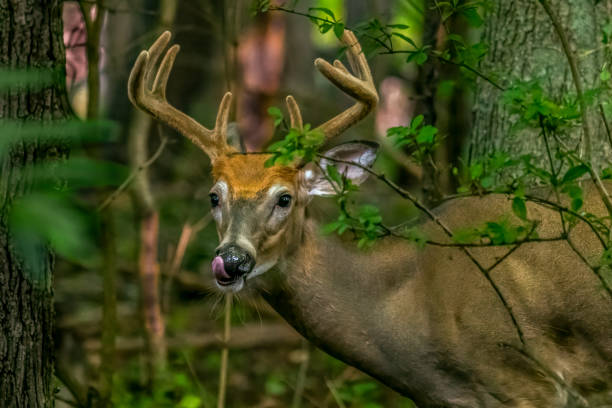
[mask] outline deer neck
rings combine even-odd
[[[388,339],[405,347],[405,340],[390,332],[388,336],[380,334],[395,328],[387,323],[402,315],[403,322],[413,310],[417,314],[420,307],[414,304],[407,307],[403,302],[410,299],[416,299],[416,248],[407,242],[394,239],[383,239],[371,248],[359,249],[353,239],[335,236],[322,236],[318,223],[307,217],[299,238],[301,243],[277,263],[277,267],[260,277],[259,289],[264,298],[299,332],[327,352],[375,376],[379,368],[387,367],[393,357],[393,344],[372,344],[379,339]],[[392,378],[385,378],[385,382],[395,382]]]

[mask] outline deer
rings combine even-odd
[[[420,248],[399,236],[386,236],[370,248],[359,249],[351,237],[320,234],[320,222],[309,206],[315,197],[333,197],[337,192],[324,172],[331,165],[357,186],[369,177],[378,151],[375,143],[345,142],[325,151],[318,163],[265,166],[268,155],[241,152],[226,142],[232,94],[227,92],[220,103],[214,128],[208,129],[171,105],[166,98],[166,85],[180,46],[168,46],[172,34],[165,31],[149,49],[141,52],[134,64],[128,82],[128,98],[137,107],[188,138],[211,159],[213,185],[210,191],[210,208],[220,240],[211,267],[215,284],[223,292],[238,292],[246,287],[259,293],[295,330],[322,350],[369,375],[423,407],[502,407],[533,408],[574,406],[612,407],[612,297],[601,286],[607,284],[588,264],[596,262],[604,248],[590,228],[582,222],[564,236],[557,208],[530,201],[526,207],[531,218],[537,219],[538,241],[513,246],[464,247],[455,245],[447,232],[502,217],[508,210],[509,196],[502,194],[459,197],[442,203],[416,224],[429,236],[441,243]],[[334,86],[355,100],[354,105],[317,127],[329,142],[375,110],[379,99],[369,66],[355,34],[346,29],[342,37],[351,70],[338,60],[331,64],[319,57],[313,64]],[[299,107],[293,96],[285,98],[291,127],[300,130],[304,125]],[[585,188],[585,209],[594,214],[606,214],[594,188]]]

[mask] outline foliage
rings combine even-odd
[[[300,129],[293,128],[289,129],[283,140],[273,143],[268,149],[272,156],[266,162],[266,166],[281,165],[288,165],[298,160],[300,160],[306,163],[312,161],[317,154],[318,150],[325,140],[325,136],[320,130],[312,129],[310,124],[306,124]],[[268,112],[274,120],[274,126],[277,128],[282,127],[287,128],[284,117],[280,109],[276,107],[269,107]]]
[[[435,150],[439,146],[440,139],[438,136],[438,129],[431,125],[424,125],[424,115],[418,115],[412,119],[410,126],[400,126],[387,129],[387,135],[392,141],[395,147],[409,149],[413,158],[417,163],[422,164]]]

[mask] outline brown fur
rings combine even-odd
[[[214,162],[213,171],[214,182],[222,179],[228,183],[231,187],[232,198],[238,198],[251,199],[257,196],[261,192],[273,185],[279,183],[294,187],[298,171],[296,168],[287,166],[275,166],[265,167],[265,163],[271,156],[263,154],[235,154],[221,157]]]

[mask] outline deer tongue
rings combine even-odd
[[[227,272],[225,271],[223,259],[219,256],[217,256],[213,259],[212,264],[212,268],[213,274],[217,280],[222,281],[227,281],[231,279],[231,278]]]

